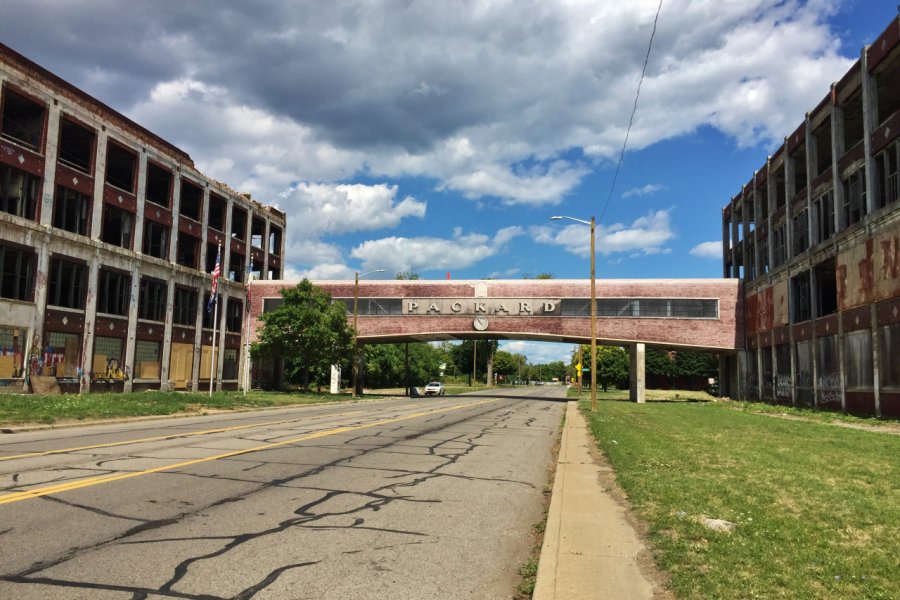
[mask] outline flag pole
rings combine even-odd
[[[213,275],[213,279],[211,291],[211,301],[214,305],[213,329],[211,355],[209,396],[212,397],[216,362],[216,340],[218,320],[218,312],[217,289],[218,277],[220,269],[221,243],[218,246],[216,263]]]

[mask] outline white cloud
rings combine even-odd
[[[647,184],[643,186],[629,189],[622,194],[622,199],[636,196],[646,196],[654,194],[665,189],[665,186],[658,184]]]
[[[545,364],[555,361],[562,361],[567,365],[576,346],[569,344],[546,342],[536,342],[516,340],[513,341],[501,341],[499,347],[506,352],[525,355],[529,364]]]
[[[722,241],[706,241],[695,246],[688,252],[692,255],[703,258],[721,259],[723,255],[722,245]]]
[[[351,255],[363,261],[363,269],[385,268],[389,272],[400,272],[407,271],[418,273],[423,271],[465,268],[500,252],[516,237],[522,234],[521,227],[508,227],[500,230],[491,238],[482,234],[463,234],[458,230],[453,239],[422,237],[413,238],[391,237],[367,241],[352,250]]]
[[[676,237],[671,227],[668,209],[649,212],[629,225],[618,223],[607,226],[597,225],[595,246],[598,253],[605,255],[617,253],[632,253],[640,255],[647,255],[669,252],[665,244]],[[560,227],[542,226],[532,228],[533,239],[539,243],[560,246],[570,253],[586,258],[590,257],[590,228],[580,224],[573,224]]]

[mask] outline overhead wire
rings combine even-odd
[[[663,0],[659,0],[658,6],[654,20],[652,29],[640,77],[638,84],[631,114],[625,136],[607,198],[599,217],[596,221],[601,222],[610,203],[623,160],[638,104],[641,88],[647,68],[654,38],[657,30],[657,25],[663,2]]]

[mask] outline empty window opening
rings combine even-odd
[[[846,385],[847,389],[861,389],[870,390],[874,385],[874,373],[871,330],[865,329],[846,333],[844,339],[844,350]]]
[[[809,228],[808,209],[803,209],[796,214],[792,219],[792,227],[793,241],[792,256],[798,256],[804,252],[809,248]]]
[[[822,174],[828,170],[832,165],[832,155],[831,124],[830,119],[826,119],[813,133],[816,152],[816,161],[814,166],[815,170],[814,177]]]
[[[860,221],[866,213],[865,169],[860,168],[843,181],[843,201],[842,214],[844,221],[845,227],[849,227],[854,224]]]
[[[835,261],[833,258],[814,267],[814,279],[816,303],[816,318],[837,312],[837,294]]]
[[[13,140],[31,149],[40,152],[42,144],[46,109],[44,105],[40,104],[12,91],[4,88],[3,103],[2,127],[0,134],[7,139]]]
[[[878,103],[877,112],[879,125],[884,122],[900,109],[900,56],[895,52],[876,68],[875,78],[877,91],[876,95]]]
[[[265,231],[265,221],[255,217],[252,220],[251,242],[251,246],[262,249],[263,245],[263,239]]]
[[[142,278],[140,282],[140,286],[138,306],[138,319],[154,321],[164,321],[167,289],[165,282],[149,278]]]
[[[128,193],[134,193],[134,182],[136,173],[137,157],[134,153],[117,144],[109,142],[107,152],[106,179],[107,183]]]
[[[279,280],[281,276],[280,273],[280,269],[274,268],[270,268],[268,272],[268,279],[271,280]]]
[[[146,255],[166,260],[168,257],[169,248],[168,246],[169,228],[162,224],[149,220],[145,220],[144,231],[142,246],[142,253]]]
[[[764,184],[761,188],[757,188],[756,193],[757,200],[756,205],[756,223],[764,223],[769,212],[768,199],[768,188]]]
[[[246,242],[246,235],[247,213],[245,210],[233,204],[232,209],[231,235],[235,238]]]
[[[877,178],[876,203],[876,209],[881,208],[900,199],[900,163],[898,163],[898,147],[900,147],[900,142],[895,142],[884,151],[877,156],[875,161]]]
[[[245,260],[245,256],[236,252],[232,251],[229,259],[228,274],[228,278],[233,281],[240,282],[240,283],[244,282]]]
[[[219,251],[219,246],[215,244],[207,244],[206,255],[206,260],[205,271],[211,274],[215,268],[217,258],[217,254]],[[223,268],[220,262],[220,276]],[[218,257],[221,262],[221,256],[218,256]]]
[[[785,263],[786,257],[786,245],[785,241],[786,233],[784,224],[781,224],[774,229],[773,234],[773,267],[777,268]]]
[[[768,238],[761,238],[758,244],[757,258],[758,270],[758,274],[761,276],[766,274],[769,270],[768,243]]]
[[[33,252],[15,247],[0,245],[0,297],[13,300],[28,301],[32,300],[34,274],[35,256]]]
[[[226,220],[227,202],[225,199],[215,194],[210,194],[208,217],[208,226],[216,230],[224,232]]]
[[[213,329],[214,313],[216,310],[216,304],[210,305],[209,304],[210,293],[206,293],[203,297],[202,326],[203,329]],[[221,305],[222,298],[221,294],[217,294],[217,304]],[[222,317],[221,311],[217,317]]]
[[[786,202],[785,176],[785,172],[783,164],[774,171],[773,178],[775,193],[775,210],[785,206]]]
[[[97,312],[102,313],[122,316],[127,315],[130,303],[131,293],[131,275],[121,272],[102,269],[99,274],[97,294]]]
[[[198,298],[198,294],[196,290],[186,288],[176,287],[175,289],[173,307],[173,322],[180,325],[195,327],[196,321]]]
[[[842,103],[843,113],[844,143],[844,152],[847,152],[863,140],[864,132],[863,114],[862,93],[860,88],[855,91],[846,101]]]
[[[269,253],[277,256],[281,256],[282,232],[279,228],[270,226],[269,243]]]
[[[200,239],[179,231],[176,247],[176,263],[180,265],[194,269],[198,269],[199,259]]]
[[[94,152],[95,132],[64,118],[60,122],[59,162],[87,174],[91,173]]]
[[[52,257],[50,265],[47,304],[55,306],[76,309],[83,309],[85,305],[85,292],[87,281],[87,268],[85,264],[70,261],[56,257]]]
[[[751,232],[755,230],[756,220],[755,222],[756,217],[755,204],[753,199],[754,198],[750,197],[745,200],[745,209],[744,213],[748,219],[748,223],[749,231]]]
[[[201,219],[201,211],[203,190],[199,187],[183,179],[181,185],[180,206],[179,210],[180,214],[199,222]]]
[[[171,172],[149,161],[147,169],[147,178],[145,188],[145,199],[158,205],[168,208],[170,204],[173,177]]]
[[[814,200],[813,205],[813,212],[815,221],[816,233],[816,241],[820,243],[830,238],[834,233],[834,212],[833,191],[829,190]]]
[[[223,359],[222,380],[236,380],[238,377],[238,353],[237,349],[231,348],[226,348],[223,352]]]
[[[103,220],[101,232],[101,240],[112,245],[124,248],[131,248],[134,218],[133,214],[129,212],[107,204],[103,205]]]
[[[30,220],[35,219],[38,194],[41,181],[38,177],[26,172],[0,163],[0,211]]]
[[[89,197],[76,191],[58,185],[55,199],[52,225],[57,228],[84,236],[88,235],[89,226],[91,215],[91,201]]]
[[[810,272],[807,271],[791,279],[791,323],[797,323],[807,321],[811,318],[811,303]]]
[[[748,260],[749,262],[747,270],[747,280],[750,281],[754,280],[757,276],[756,265],[757,267],[757,259],[756,254],[757,250],[755,244],[753,244],[751,240],[747,247]]]
[[[228,302],[226,316],[226,330],[230,332],[240,333],[242,328],[244,309],[243,301],[231,297]]]
[[[793,186],[791,193],[792,197],[803,191],[807,186],[806,150],[806,146],[801,144],[791,155],[791,160],[793,160],[794,173]]]

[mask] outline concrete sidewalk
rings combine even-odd
[[[589,451],[594,442],[587,428],[587,423],[574,401],[569,401],[567,408],[558,461],[533,600],[650,599],[664,592],[639,569],[638,553],[650,551],[627,520],[625,510],[603,487],[600,476],[612,470],[596,463]]]

